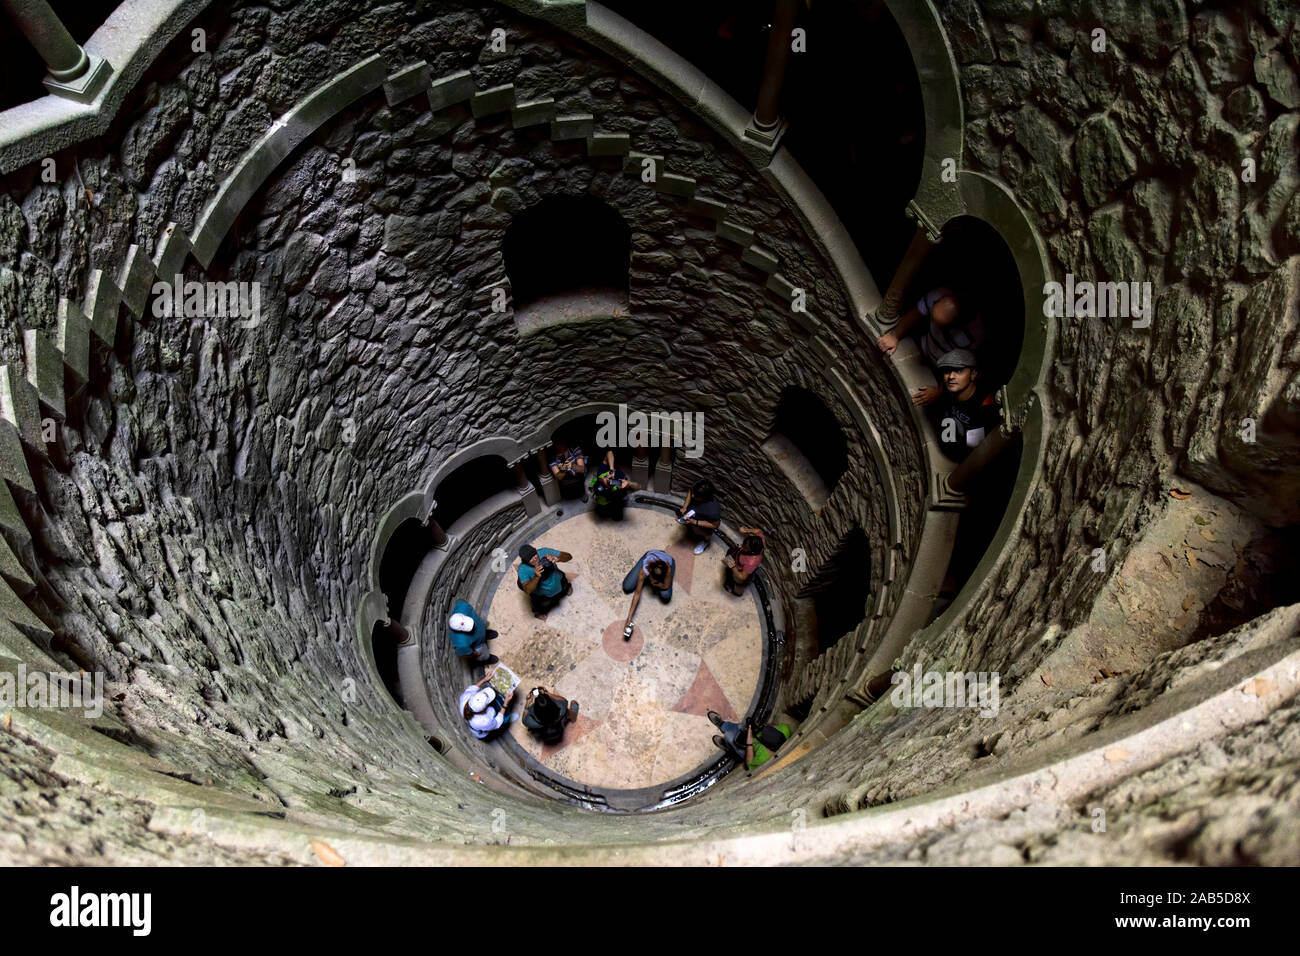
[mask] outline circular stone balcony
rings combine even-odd
[[[503,547],[511,562],[503,571],[501,557],[485,559],[469,584],[482,614],[499,634],[489,647],[521,680],[511,711],[522,716],[527,692],[537,685],[580,703],[580,713],[559,744],[543,745],[516,720],[497,744],[535,780],[593,809],[639,810],[679,801],[715,783],[735,762],[711,740],[718,731],[706,716],[711,709],[727,720],[742,720],[747,713],[763,715],[770,683],[771,608],[759,580],[741,597],[723,591],[723,555],[732,536],[724,530],[698,557],[671,510],[653,496],[639,493],[630,501],[622,522],[599,518],[578,502],[543,515],[514,535]],[[516,583],[517,549],[523,543],[569,552],[574,558],[562,565],[573,591],[548,613],[536,614]],[[622,590],[624,578],[644,553],[652,547],[666,551],[677,561],[671,600],[666,604],[650,590],[643,592],[630,641],[621,636],[631,597]],[[443,699],[453,701],[462,687],[443,688]],[[466,746],[484,745],[467,738]]]

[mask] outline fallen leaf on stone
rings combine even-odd
[[[1217,540],[1213,532],[1206,528],[1202,528],[1200,531],[1201,536],[1210,542],[1214,542]]]
[[[85,193],[86,199],[88,204],[93,204],[94,200],[94,195],[92,191],[86,188]]]
[[[1197,562],[1190,550],[1185,551],[1187,560],[1190,566],[1194,568],[1197,566]]]
[[[1045,672],[1040,674],[1040,678],[1045,685],[1050,687],[1054,686],[1050,675]]]
[[[1170,497],[1180,500],[1184,500],[1191,497],[1191,493],[1177,488],[1169,490]]]
[[[342,867],[346,865],[346,862],[340,854],[329,845],[323,842],[313,840],[311,846],[315,854],[320,861],[328,866],[337,867]]]
[[[1258,697],[1262,697],[1272,692],[1277,689],[1277,685],[1273,681],[1263,678],[1256,678],[1246,684],[1242,689],[1244,693]]]
[[[1169,570],[1173,570],[1173,566],[1172,562],[1168,556],[1163,551],[1159,552],[1159,556],[1165,565]]]
[[[1189,610],[1196,600],[1196,596],[1194,592],[1189,592],[1184,598],[1181,605],[1183,611]]]
[[[11,714],[6,714],[5,719],[5,725],[6,729],[10,728],[12,724],[12,718]]]
[[[1113,762],[1121,762],[1127,759],[1130,755],[1129,751],[1123,748],[1115,747],[1117,748],[1111,748],[1104,752],[1103,756],[1106,761]]]
[[[1172,620],[1172,624],[1176,630],[1181,631],[1187,627],[1190,619],[1187,614],[1181,614]]]

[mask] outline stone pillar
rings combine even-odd
[[[414,642],[412,637],[407,629],[395,618],[390,618],[386,624],[387,628],[397,640],[397,646],[402,647],[411,646]]]
[[[430,510],[429,516],[426,522],[426,526],[429,531],[435,549],[446,549],[449,539],[447,533],[435,519],[433,515],[438,503],[434,502]]]
[[[550,471],[546,450],[550,446],[544,445],[532,451],[537,457],[539,469],[539,482],[544,502],[549,507],[558,504],[561,497],[558,485]]]
[[[779,115],[780,97],[791,52],[793,31],[797,20],[799,0],[775,0],[772,24],[770,30],[763,76],[755,112],[743,134],[745,138],[761,145],[774,153],[785,126]]]
[[[927,226],[922,222],[918,221],[917,229],[902,260],[897,268],[886,293],[875,315],[877,323],[885,330],[897,323],[907,287],[915,276],[925,258],[938,240],[931,235]]]
[[[100,57],[89,55],[73,38],[46,0],[3,0],[5,8],[20,30],[46,63],[48,74],[43,82],[52,93],[86,103],[92,101],[112,71],[111,66]]]
[[[516,482],[516,489],[523,501],[526,514],[531,517],[541,513],[541,503],[538,498],[536,490],[528,478],[522,464],[523,458],[510,463],[514,470]]]
[[[638,446],[631,464],[631,480],[642,489],[647,489],[649,485],[649,477],[650,473],[647,449],[643,446]]]
[[[673,467],[671,446],[665,445],[660,448],[659,457],[654,466],[653,489],[657,494],[669,494],[671,490],[671,483]]]

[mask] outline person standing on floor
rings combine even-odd
[[[487,650],[487,642],[498,636],[497,631],[487,629],[486,621],[479,616],[471,605],[466,600],[458,600],[453,607],[448,622],[450,640],[456,653],[462,660],[490,665],[498,662],[498,658]]]

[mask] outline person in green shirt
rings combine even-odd
[[[792,733],[790,727],[784,723],[777,725],[765,725],[756,730],[756,722],[749,720],[742,724],[723,720],[721,716],[712,710],[707,713],[709,720],[724,733],[713,737],[713,743],[743,762],[746,770],[753,770],[769,760]]]

